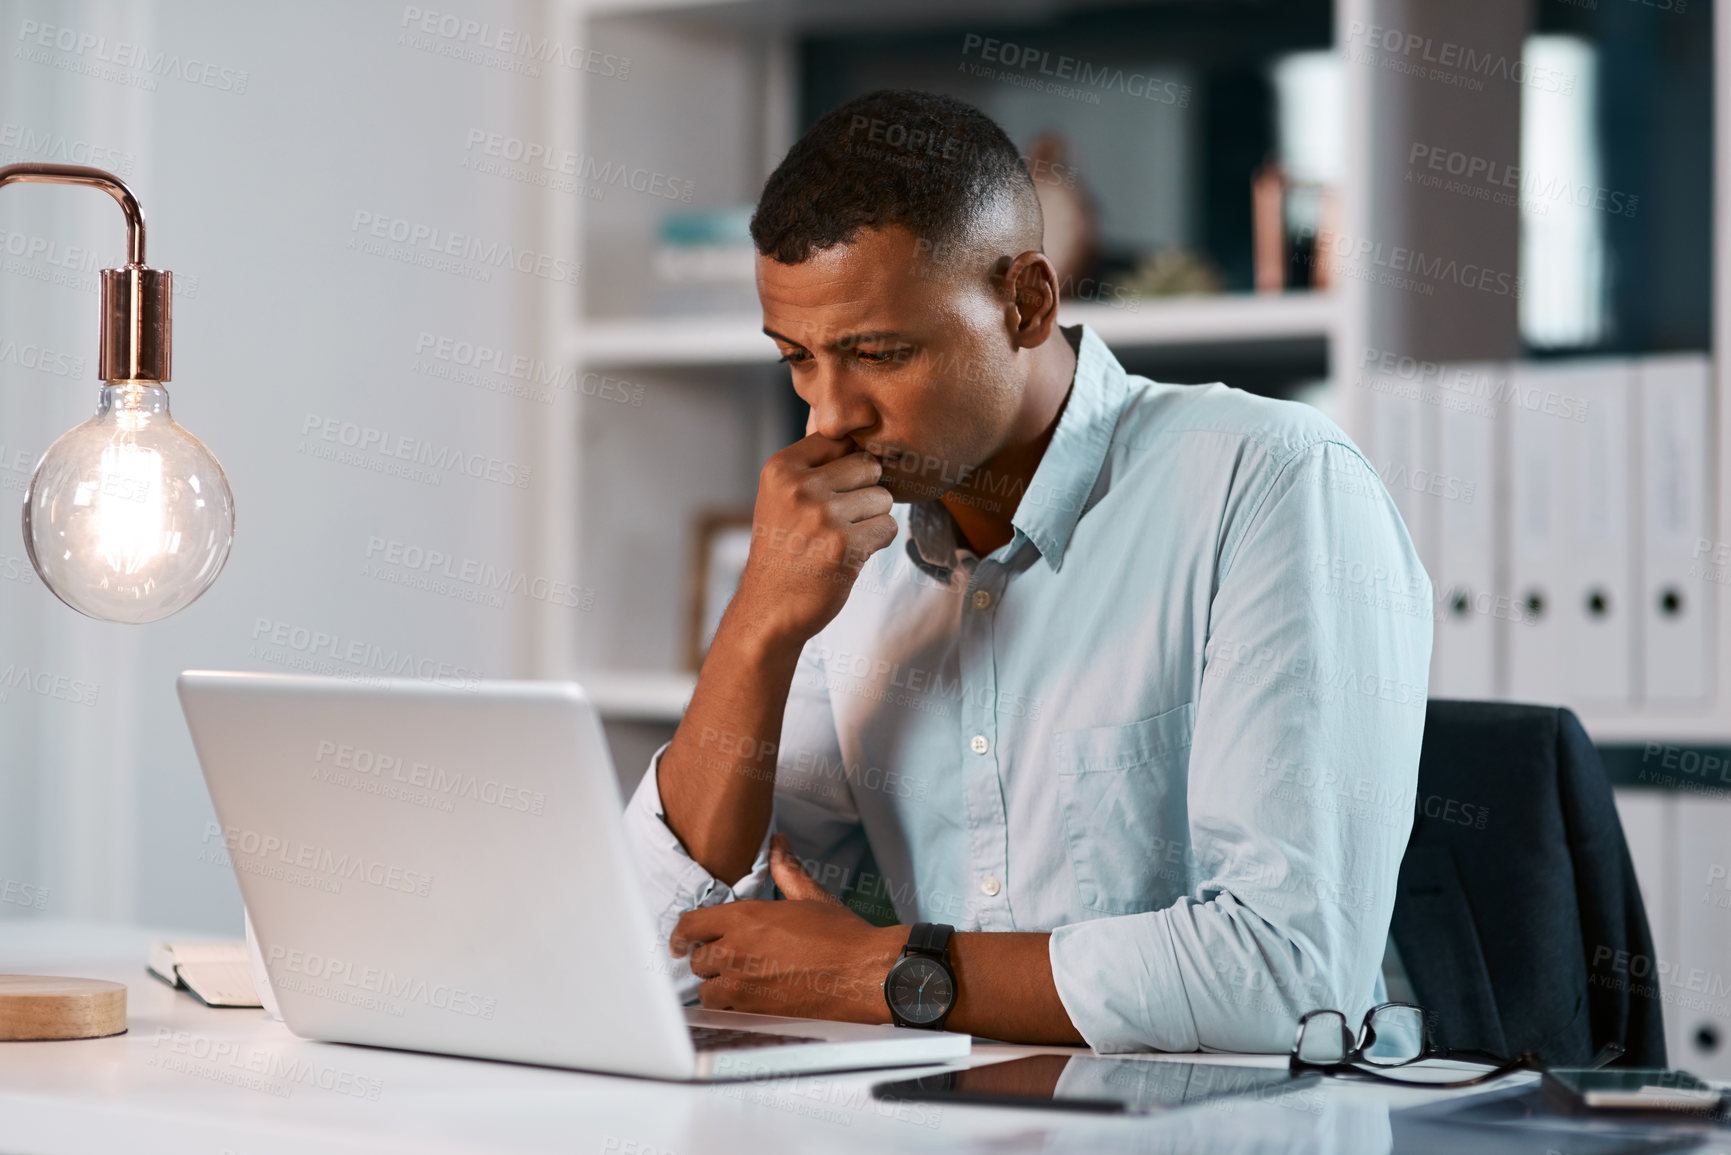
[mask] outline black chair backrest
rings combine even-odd
[[[1433,1014],[1433,1030],[1444,1045],[1512,1055],[1531,1050],[1554,1066],[1582,1065],[1613,1041],[1626,1049],[1619,1066],[1665,1066],[1658,972],[1645,912],[1604,769],[1577,718],[1567,709],[1507,703],[1432,700],[1428,704],[1418,781],[1415,824],[1401,869],[1391,932],[1418,1001]]]

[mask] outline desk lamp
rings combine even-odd
[[[137,198],[117,176],[94,167],[42,164],[0,166],[0,183],[52,183],[96,187],[115,199],[127,219],[128,253],[124,268],[102,270],[98,374],[102,382],[95,416],[58,438],[44,454],[31,480],[23,508],[23,532],[28,556],[44,584],[65,604],[95,619],[134,624],[164,619],[193,602],[213,583],[229,556],[234,524],[232,495],[218,460],[170,416],[166,389],[171,363],[172,274],[145,265],[145,224]],[[126,1030],[125,986],[84,979],[0,975],[0,1040],[98,1037]]]

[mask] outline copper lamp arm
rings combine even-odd
[[[145,267],[145,225],[141,207],[131,190],[114,174],[94,167],[27,163],[0,167],[0,188],[11,183],[48,183],[94,187],[108,193],[120,206],[126,218],[128,235],[128,260],[124,268],[101,270],[101,321],[97,362],[99,379],[161,383],[170,380],[172,340],[172,273]]]
[[[126,218],[128,235],[128,265],[140,266],[145,264],[145,223],[141,207],[131,190],[115,174],[93,167],[66,165],[26,163],[0,167],[0,188],[10,183],[44,183],[78,185],[98,188],[108,193],[120,206]]]

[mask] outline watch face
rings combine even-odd
[[[888,976],[887,993],[891,1005],[903,1020],[917,1024],[935,1023],[950,1010],[955,998],[953,981],[949,971],[934,959],[917,955],[910,955],[900,960]]]

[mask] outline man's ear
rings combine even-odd
[[[1055,269],[1044,253],[1030,249],[1011,259],[1000,274],[1006,293],[1006,319],[1010,323],[1012,339],[1017,348],[1034,348],[1044,344],[1056,326],[1059,298],[1059,287]]]

